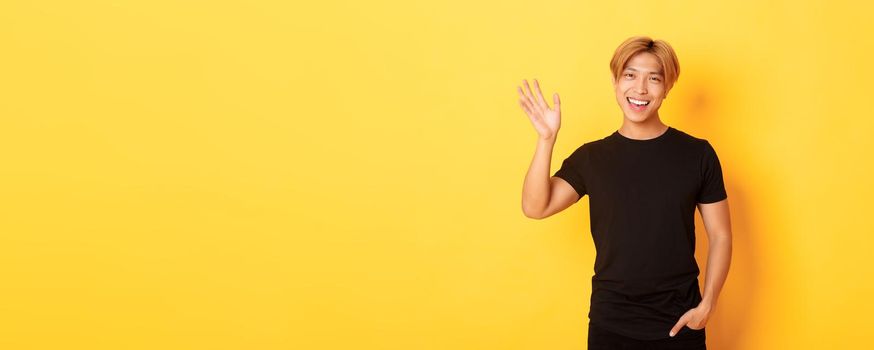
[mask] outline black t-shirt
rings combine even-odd
[[[698,305],[702,298],[698,282],[699,268],[694,256],[695,246],[694,214],[697,203],[713,203],[727,198],[719,159],[709,141],[694,137],[670,126],[663,134],[648,140],[629,139],[615,131],[607,137],[583,144],[564,160],[561,167],[554,175],[567,181],[580,196],[589,195],[591,232],[596,250],[589,317],[591,323],[624,336],[646,340],[669,338],[668,333],[684,313]],[[677,336],[705,331],[684,327]]]

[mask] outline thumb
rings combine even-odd
[[[560,106],[560,102],[559,95],[558,93],[554,93],[553,97],[555,109],[558,110]]]

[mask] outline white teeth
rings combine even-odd
[[[648,105],[649,101],[643,101],[634,99],[629,97],[628,100],[630,102],[636,105]]]

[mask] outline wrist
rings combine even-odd
[[[546,146],[550,146],[554,145],[556,141],[556,137],[555,136],[551,136],[551,137],[544,138],[542,137],[538,137],[538,143]]]

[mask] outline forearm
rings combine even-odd
[[[544,139],[538,138],[537,144],[534,156],[525,177],[523,185],[522,202],[523,210],[526,214],[533,215],[545,209],[549,203],[551,186],[550,181],[550,164],[553,151],[554,139]]]
[[[732,252],[732,241],[730,233],[729,235],[723,235],[710,239],[709,244],[709,253],[707,261],[704,290],[702,293],[702,303],[709,308],[715,307],[720,292],[726,279],[729,270]]]

